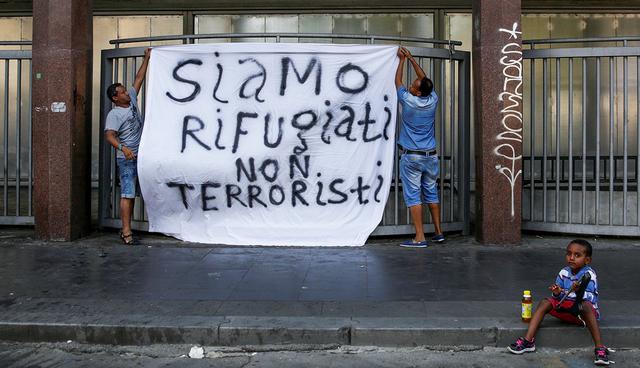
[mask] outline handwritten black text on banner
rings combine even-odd
[[[172,46],[154,49],[150,66],[145,125],[139,157],[139,175],[151,229],[191,241],[231,244],[295,245],[361,245],[380,221],[389,190],[393,162],[396,98],[393,76],[397,65],[396,48],[391,46],[322,45],[302,44],[236,44]]]

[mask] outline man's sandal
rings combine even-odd
[[[139,245],[140,243],[138,240],[133,237],[133,233],[125,234],[122,231],[120,234],[121,241],[122,239],[123,244],[128,245]]]

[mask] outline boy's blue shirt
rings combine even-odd
[[[591,278],[584,294],[583,299],[592,303],[599,316],[598,299],[598,288],[596,272],[590,266],[586,265],[574,275],[568,266],[560,270],[555,283],[564,290],[557,295],[552,296],[559,300],[565,295],[566,290],[570,290],[574,282],[579,281],[586,272],[590,273]],[[565,300],[576,301],[576,296],[575,292],[571,292]]]

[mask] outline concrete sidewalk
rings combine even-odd
[[[396,245],[401,239],[374,239],[363,248],[236,247],[184,243],[170,238],[148,235],[143,238],[144,246],[128,247],[120,244],[116,233],[103,233],[72,243],[44,243],[32,240],[32,230],[5,230],[0,235],[0,340],[33,341],[68,341],[114,344],[181,343],[211,345],[308,344],[337,344],[395,346],[443,345],[505,346],[524,333],[526,325],[520,322],[520,299],[523,289],[532,289],[535,302],[548,295],[547,289],[564,263],[564,249],[570,238],[527,236],[520,247],[481,246],[468,237],[450,236],[445,244],[422,249],[404,249]],[[594,249],[594,267],[598,273],[601,294],[602,328],[605,343],[615,347],[637,347],[640,340],[640,318],[635,311],[640,302],[637,266],[640,261],[640,240],[591,239]],[[537,339],[539,346],[560,347],[584,347],[592,345],[587,329],[559,324],[548,316]]]

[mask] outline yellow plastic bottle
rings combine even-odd
[[[521,315],[522,321],[526,323],[530,322],[530,321],[532,317],[532,300],[531,291],[529,290],[524,290],[522,300],[522,304]]]

